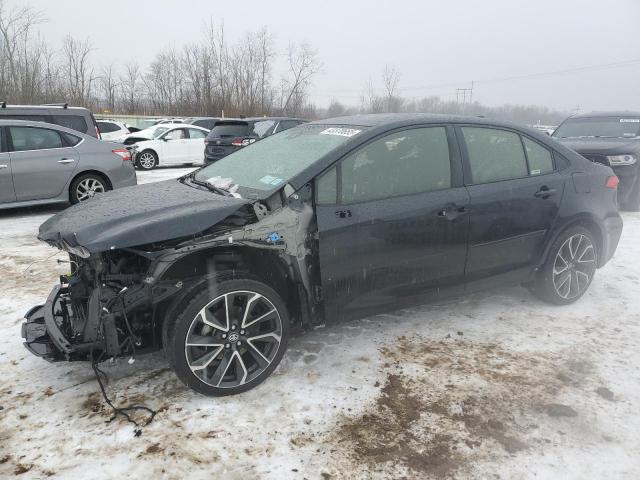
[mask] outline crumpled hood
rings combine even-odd
[[[62,246],[65,242],[73,247],[82,246],[92,253],[162,241],[196,234],[214,225],[235,212],[250,201],[240,198],[228,197],[191,187],[174,179],[161,182],[122,188],[99,195],[83,203],[77,204],[50,218],[40,226],[38,239],[57,246]]]
[[[621,138],[609,138],[611,139],[599,138],[564,139],[553,137],[564,145],[578,153],[590,153],[607,155],[626,154],[632,153],[640,151],[640,140],[632,140]]]

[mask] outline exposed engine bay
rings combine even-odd
[[[294,287],[296,295],[290,295],[298,323],[309,324],[320,313],[319,302],[313,293],[319,280],[313,267],[313,257],[317,254],[313,210],[311,204],[311,188],[307,186],[287,197],[280,194],[266,201],[245,204],[224,220],[196,235],[141,245],[88,253],[84,247],[71,245],[63,238],[45,240],[49,243],[69,252],[70,273],[60,277],[60,284],[53,288],[45,304],[32,308],[27,314],[22,329],[25,345],[31,352],[50,361],[86,361],[135,355],[160,349],[162,345],[162,329],[165,313],[196,282],[216,271],[242,269],[249,262],[254,272],[276,283],[286,277],[290,283],[280,288],[287,289]]]

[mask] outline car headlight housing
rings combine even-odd
[[[611,166],[615,166],[632,165],[636,163],[637,159],[634,155],[627,154],[623,155],[619,155],[607,156],[608,161]]]

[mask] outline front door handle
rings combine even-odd
[[[556,189],[550,188],[546,186],[542,186],[538,191],[534,193],[534,197],[545,199],[550,197],[556,193]]]
[[[76,160],[72,159],[64,158],[60,160],[57,162],[61,164],[67,164],[72,163]]]
[[[448,220],[452,221],[459,217],[459,216],[467,214],[469,211],[466,206],[460,206],[453,204],[449,204],[437,213],[438,217]]]
[[[343,219],[352,217],[352,214],[350,210],[348,209],[344,210],[339,210],[335,212],[335,215],[339,218]]]

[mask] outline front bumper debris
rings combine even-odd
[[[46,360],[52,362],[64,360],[62,352],[56,347],[48,333],[45,321],[44,311],[45,305],[38,305],[33,307],[24,315],[25,321],[22,325],[21,333],[24,340],[24,345],[29,352]]]

